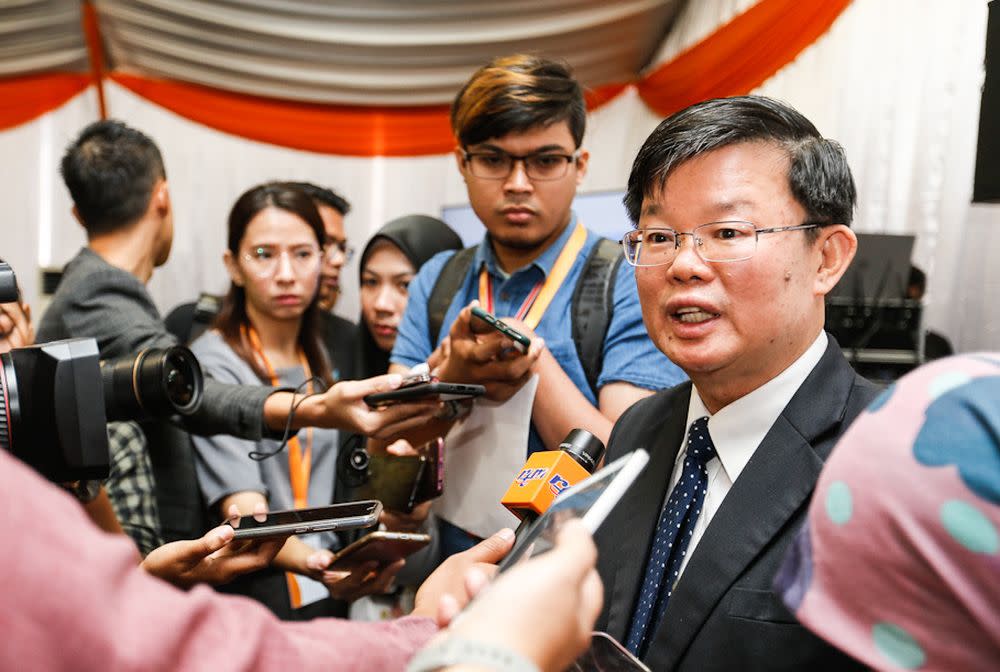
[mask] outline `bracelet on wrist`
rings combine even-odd
[[[406,672],[430,672],[455,665],[467,665],[480,666],[501,672],[539,672],[537,665],[519,653],[496,644],[452,636],[440,642],[419,651],[406,668]]]

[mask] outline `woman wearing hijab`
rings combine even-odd
[[[389,358],[408,299],[408,285],[423,264],[440,252],[460,249],[464,246],[458,235],[441,220],[425,215],[407,215],[387,222],[367,243],[360,260],[360,295],[361,309],[360,332],[359,379],[387,373],[389,364]]]
[[[952,670],[975,671],[1000,669],[1000,353],[981,354],[942,359],[911,372],[877,398],[844,435],[824,467],[805,524],[775,583],[787,606],[806,627],[875,670]]]
[[[358,327],[358,354],[356,376],[366,378],[375,372],[388,373],[389,359],[408,300],[408,285],[423,264],[442,251],[462,249],[462,242],[458,235],[441,220],[425,215],[408,215],[390,221],[377,231],[364,248],[359,264],[361,316]],[[353,465],[369,463],[369,458],[361,456],[359,462],[351,457],[366,452],[360,437],[353,437],[342,449],[338,471],[340,486],[348,498],[363,497],[351,489],[366,484],[369,471],[367,465],[359,470]],[[394,511],[387,505],[382,520],[389,529],[407,531],[430,531],[433,527],[427,519],[429,506],[429,501],[408,513]],[[352,607],[352,617],[367,620],[390,617],[408,609],[408,600],[389,597],[364,601]],[[400,585],[416,585],[437,563],[438,549],[432,545],[410,558],[397,580]],[[364,491],[362,496],[379,496],[379,492]]]

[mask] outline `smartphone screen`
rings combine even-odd
[[[235,538],[253,538],[294,534],[304,534],[321,531],[364,528],[376,524],[382,507],[380,502],[373,500],[367,500],[314,508],[272,511],[262,515],[243,515],[235,524],[231,523],[236,531]]]

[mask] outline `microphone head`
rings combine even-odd
[[[559,447],[559,450],[567,453],[582,467],[592,474],[603,457],[606,449],[604,444],[594,435],[584,429],[576,428],[570,431]]]

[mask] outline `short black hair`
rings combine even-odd
[[[671,172],[683,163],[705,153],[731,145],[747,142],[771,143],[787,152],[790,161],[788,175],[791,193],[807,212],[810,222],[851,225],[856,201],[856,188],[843,148],[834,141],[823,138],[813,124],[800,113],[785,103],[762,96],[743,96],[709,100],[688,107],[662,121],[643,144],[633,164],[624,201],[632,224],[638,224],[643,199],[662,189]],[[813,241],[818,234],[814,229],[805,232]]]
[[[104,234],[126,227],[137,221],[147,210],[155,184],[166,176],[161,154],[155,143],[143,133],[117,120],[103,120],[89,124],[68,147],[61,161],[61,173],[87,234]]]
[[[586,106],[582,88],[566,64],[530,54],[518,54],[495,59],[475,72],[457,94],[451,108],[451,121],[453,132],[463,148],[514,132],[522,132],[540,126],[546,126],[563,121],[567,122],[576,147],[582,143],[586,125]]]
[[[345,216],[350,212],[351,208],[350,203],[343,197],[331,189],[307,182],[299,182],[290,181],[282,183],[290,187],[303,192],[307,195],[318,205],[324,205],[330,207],[338,212],[341,216]]]

